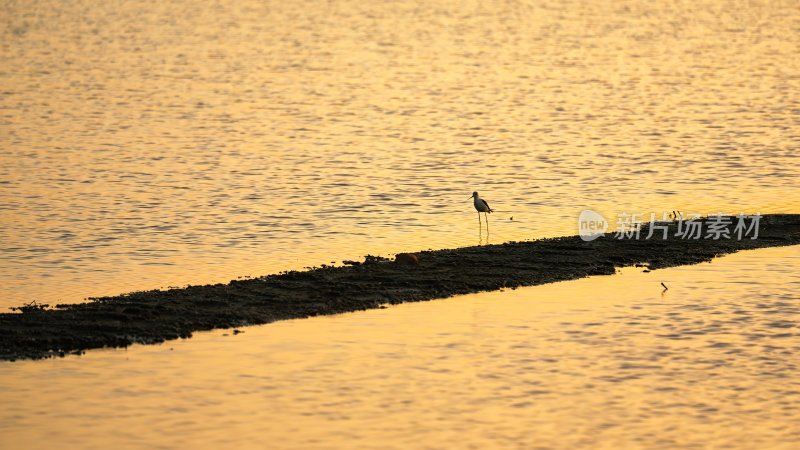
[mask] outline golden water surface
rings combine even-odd
[[[112,350],[93,350],[81,357],[0,364],[0,447],[9,449],[248,448],[315,449],[352,448],[399,449],[419,448],[586,449],[797,449],[800,442],[800,276],[800,252],[798,246],[741,252],[706,264],[643,273],[637,268],[613,275],[502,292],[479,294],[342,315],[290,321],[243,329],[243,335],[224,331],[200,333],[190,340]]]
[[[576,217],[585,207],[601,212],[612,222],[620,212],[751,213],[800,212],[800,2],[790,1],[371,1],[0,0],[0,309],[37,299],[51,304],[140,289],[224,281],[364,256],[576,233]],[[797,449],[800,444],[798,246],[741,253],[707,264],[643,273],[634,268],[619,275],[242,329],[243,335],[220,330],[161,345],[90,351],[81,357],[0,364],[0,449],[254,448]],[[493,206],[490,237],[479,231],[469,196],[475,189]]]
[[[476,189],[498,212],[491,216],[490,243],[575,233],[577,213],[588,207],[605,213],[611,222],[619,212],[800,212],[798,153],[800,146],[800,7],[798,1],[566,1],[552,2],[484,1],[194,1],[0,0],[0,308],[35,300],[55,303],[134,290],[229,280],[373,254],[478,244],[477,219],[467,196]]]

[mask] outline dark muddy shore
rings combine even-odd
[[[88,349],[106,347],[123,347],[136,343],[158,343],[171,339],[190,337],[196,331],[266,323],[281,320],[378,308],[382,305],[442,298],[455,295],[542,284],[604,274],[614,274],[617,267],[639,265],[654,269],[703,262],[720,255],[747,249],[800,244],[800,215],[766,215],[761,218],[758,239],[723,239],[684,240],[679,238],[640,240],[617,240],[612,233],[587,243],[576,236],[464,248],[416,252],[420,264],[401,265],[370,257],[363,263],[341,267],[324,267],[220,284],[159,291],[138,292],[114,297],[99,298],[84,304],[66,305],[53,309],[26,308],[24,313],[0,313],[0,360],[35,359],[81,352]],[[670,236],[674,235],[677,223],[670,224]]]

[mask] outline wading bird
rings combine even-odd
[[[487,202],[479,197],[478,191],[474,191],[471,197],[473,199],[474,207],[478,211],[479,227],[481,223],[480,214],[482,212],[486,215],[487,233],[488,231],[488,215],[485,214],[494,212],[489,206]]]

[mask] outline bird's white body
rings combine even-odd
[[[487,202],[479,197],[477,192],[473,193],[474,207],[478,212],[491,213],[492,211]]]
[[[490,207],[488,203],[484,200],[480,198],[477,191],[472,193],[473,203],[476,210],[477,210],[479,222],[479,228],[481,225],[480,213],[484,213],[486,217],[487,239],[489,231],[488,217],[487,213],[492,213],[493,211]]]

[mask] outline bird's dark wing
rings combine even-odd
[[[493,212],[489,205],[485,200],[481,199],[481,200],[483,203],[487,208],[489,213]]]

